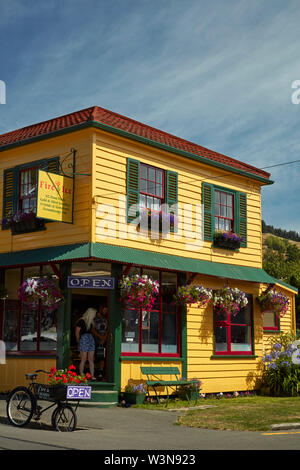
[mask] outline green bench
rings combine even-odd
[[[168,386],[176,390],[178,386],[187,386],[198,382],[194,380],[180,380],[180,372],[179,368],[175,367],[141,367],[142,374],[147,375],[147,382],[146,380],[147,387],[147,393],[149,397],[149,388],[152,387],[155,393],[158,403],[160,403],[159,397],[156,388],[159,387],[166,387],[167,393],[167,406],[169,399],[169,391]],[[175,380],[164,380],[157,376],[167,376],[175,376]],[[190,400],[189,395],[186,391],[186,397],[189,402]]]

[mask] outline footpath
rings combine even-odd
[[[7,438],[12,443],[32,441],[32,445],[34,449],[43,444],[53,448],[57,447],[82,450],[148,450],[262,450],[299,449],[299,435],[285,436],[279,441],[277,436],[273,439],[256,432],[219,431],[208,429],[191,428],[175,424],[177,417],[186,411],[172,412],[118,407],[106,408],[79,407],[76,412],[78,421],[76,431],[69,433],[59,433],[51,428],[51,410],[43,415],[41,421],[37,422],[32,420],[30,424],[24,428],[17,428],[9,424],[6,415],[6,401],[2,399],[0,403],[0,447],[6,448]]]

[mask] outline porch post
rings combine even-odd
[[[67,288],[67,279],[71,272],[71,262],[67,262],[60,265],[61,278],[60,285],[63,297],[63,301],[59,303],[58,311],[57,328],[57,368],[63,369],[69,366],[70,356],[71,315],[71,290]]]
[[[182,368],[182,377],[185,377],[187,380],[187,360],[188,362],[187,353],[187,308],[184,304],[180,307],[181,311],[181,346]],[[179,286],[185,285],[187,277],[186,273],[180,273],[178,277],[178,282]]]
[[[121,387],[121,364],[120,360],[121,354],[122,328],[121,316],[122,310],[122,305],[120,300],[119,281],[122,275],[122,264],[112,263],[111,266],[111,275],[115,280],[115,289],[110,291],[110,321],[109,344],[110,357],[109,360],[109,381],[115,384],[115,388],[120,391]]]

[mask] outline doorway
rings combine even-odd
[[[78,350],[78,347],[75,336],[75,330],[76,324],[81,316],[83,315],[88,308],[92,307],[99,311],[100,308],[109,307],[109,296],[100,296],[78,293],[72,294],[71,326],[70,349],[70,363],[75,365],[78,373],[79,373],[80,354]],[[103,348],[98,348],[99,343],[96,336],[95,339],[96,346],[95,357],[95,376],[102,381],[108,382],[109,360],[109,343],[107,339],[103,352]],[[107,338],[109,334],[109,313],[107,316]],[[89,372],[88,360],[85,365],[84,373]]]

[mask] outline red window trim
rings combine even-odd
[[[214,214],[215,216],[215,220],[217,217],[218,221],[218,228],[219,226],[219,219],[224,220],[229,220],[231,223],[231,231],[234,231],[234,195],[228,192],[222,190],[216,189],[215,190],[215,194],[216,192],[220,193],[220,196],[223,192],[223,194],[230,195],[232,199],[232,206],[228,206],[220,203],[214,204],[217,205],[221,208],[223,206],[227,208],[228,207],[232,208],[232,218],[216,215],[216,213]]]
[[[254,354],[253,335],[253,311],[252,298],[248,296],[248,300],[250,305],[250,324],[244,323],[231,323],[231,315],[229,312],[227,315],[227,320],[217,320],[217,313],[213,311],[214,319],[214,331],[216,326],[223,326],[227,328],[227,343],[228,351],[216,351],[216,336],[214,333],[214,356],[242,356],[247,355],[251,356]],[[251,330],[251,351],[231,351],[231,326],[250,326]]]
[[[159,352],[155,353],[143,352],[142,349],[142,308],[138,314],[139,318],[139,341],[138,345],[139,349],[139,352],[130,352],[122,351],[120,356],[128,356],[137,357],[141,356],[148,357],[181,357],[181,322],[180,309],[181,308],[177,307],[176,312],[172,313],[176,316],[177,324],[177,353],[161,353],[162,343],[162,320],[163,316],[162,307],[162,299],[161,288],[159,291],[159,309],[153,309],[152,311],[159,313],[159,320],[158,343],[158,348]],[[162,270],[157,270],[159,273],[159,283],[161,287]],[[140,268],[140,274],[143,275],[143,268]],[[178,273],[177,275],[177,285],[178,283]],[[137,310],[133,308],[128,310]]]
[[[18,312],[17,338],[17,350],[9,350],[5,352],[7,356],[57,356],[57,350],[40,350],[40,330],[41,314],[41,310],[40,305],[37,312],[37,336],[36,349],[32,350],[21,350],[21,338],[22,316],[22,303],[23,302],[19,301]],[[3,337],[3,331],[2,327],[5,314],[4,307],[0,309],[0,341]],[[24,267],[20,267],[20,286],[24,279]],[[39,267],[40,275],[42,275],[42,265],[38,265]]]
[[[165,171],[161,169],[147,164],[141,163],[140,170],[140,181],[143,180],[149,182],[154,182],[156,185],[156,172],[157,170],[161,172],[162,172],[162,183],[157,183],[162,186],[162,196],[158,196],[158,195],[140,190],[140,194],[141,194],[159,199],[164,202],[165,196]],[[147,169],[147,177],[149,168],[151,168],[155,170],[155,180],[150,180],[142,177],[142,167],[146,167]]]
[[[263,331],[273,331],[275,332],[280,330],[280,326],[279,319],[275,314],[274,312],[274,315],[276,319],[276,326],[274,327],[265,327],[263,324]]]
[[[27,172],[29,171],[36,170],[36,172],[38,171],[38,167],[34,166],[33,167],[27,168],[20,170],[19,177],[19,193],[18,208],[19,210],[23,210],[23,203],[22,205],[23,200],[31,199],[35,199],[36,201],[35,209],[37,205],[37,193],[36,191],[34,196],[30,196],[22,197],[21,194],[21,189],[22,183],[21,185],[22,174]]]

